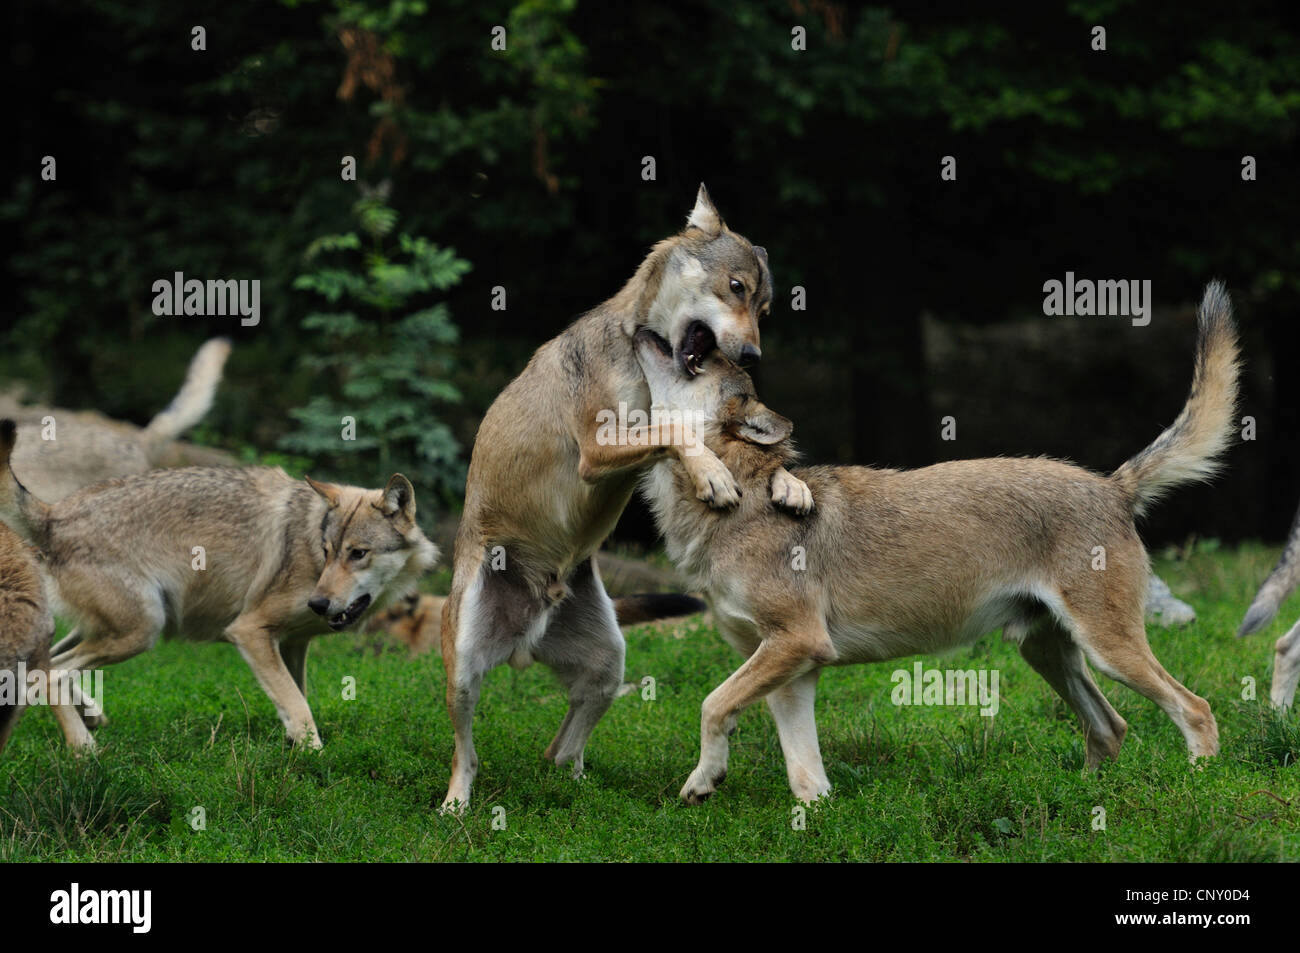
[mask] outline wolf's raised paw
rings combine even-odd
[[[771,500],[775,505],[800,516],[808,514],[813,509],[813,499],[811,491],[805,482],[796,477],[783,467],[773,474],[771,485]]]
[[[738,504],[743,493],[733,475],[721,461],[715,461],[713,465],[707,465],[695,478],[697,493],[697,498],[718,509],[730,508]]]

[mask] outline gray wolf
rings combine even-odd
[[[982,459],[948,462],[912,471],[823,466],[796,470],[818,502],[813,514],[797,521],[773,509],[757,490],[792,459],[790,422],[759,403],[747,373],[719,354],[694,376],[682,375],[660,342],[643,335],[637,347],[656,405],[700,408],[713,423],[700,432],[746,492],[733,512],[716,513],[696,500],[690,480],[672,459],[658,462],[642,481],[672,559],[711,604],[720,633],[747,661],[703,702],[701,759],[680,793],[688,803],[704,801],[726,774],[729,733],[742,709],[764,697],[776,721],[791,789],[807,802],[830,791],[815,732],[814,695],[819,672],[826,666],[872,662],[952,648],[999,628],[1073,709],[1083,723],[1089,767],[1117,756],[1127,725],[1096,686],[1085,662],[1156,703],[1181,730],[1192,758],[1217,754],[1219,733],[1209,705],[1168,675],[1149,649],[1143,622],[1149,563],[1133,518],[1175,485],[1211,476],[1231,437],[1239,354],[1228,295],[1217,282],[1208,286],[1200,307],[1193,384],[1183,411],[1153,443],[1106,477],[1051,459]]]
[[[4,691],[14,693],[12,698],[0,700],[0,753],[2,753],[26,705],[28,682],[20,673],[43,673],[48,699],[70,747],[76,750],[93,749],[93,741],[75,706],[70,703],[60,703],[59,696],[47,693],[50,682],[50,644],[55,628],[44,587],[44,580],[35,556],[21,539],[5,525],[0,524],[0,677],[8,681]],[[12,441],[12,431],[7,434],[0,428],[0,441]]]
[[[402,474],[394,474],[382,491],[291,478],[278,468],[235,469],[191,467],[154,471],[96,484],[51,505],[39,500],[16,479],[8,465],[14,424],[0,421],[0,467],[0,517],[35,546],[57,591],[56,609],[77,621],[76,628],[51,649],[51,665],[58,670],[90,670],[123,661],[151,648],[163,633],[194,641],[223,640],[235,644],[276,708],[289,740],[318,749],[322,742],[304,693],[305,660],[312,637],[351,627],[410,590],[435,563],[439,552],[418,527],[413,487]]]
[[[1279,562],[1261,586],[1246,614],[1238,632],[1238,638],[1261,630],[1274,618],[1283,602],[1300,583],[1300,510],[1298,510],[1287,541]],[[1290,707],[1300,678],[1300,622],[1298,622],[1275,643],[1274,669],[1270,693],[1271,703],[1281,708]]]
[[[226,338],[215,338],[202,345],[191,360],[183,384],[171,403],[142,429],[89,412],[65,411],[53,408],[6,407],[3,416],[18,419],[20,436],[11,464],[22,483],[45,502],[56,502],[81,488],[108,479],[136,474],[165,465],[175,439],[199,422],[211,407],[231,345]],[[53,420],[49,429],[43,421],[47,417]]]
[[[1172,627],[1188,625],[1196,620],[1196,613],[1192,606],[1176,597],[1166,583],[1153,573],[1150,577],[1146,605],[1146,618],[1148,623],[1166,627]]]
[[[593,555],[633,494],[640,469],[664,455],[678,461],[703,508],[726,508],[740,501],[738,486],[726,467],[697,441],[690,427],[656,428],[636,423],[616,440],[603,439],[602,420],[616,411],[648,411],[649,393],[633,347],[638,332],[661,342],[681,374],[692,377],[715,350],[739,361],[759,358],[759,320],[771,310],[772,282],[766,252],[727,227],[702,185],[684,231],[657,244],[622,289],[539,349],[524,370],[494,401],[479,427],[468,471],[465,504],[456,539],[452,588],[444,606],[441,637],[455,750],[444,810],[467,806],[478,763],[472,739],[472,721],[484,673],[505,662],[521,667],[538,660],[552,669],[569,692],[569,710],[543,756],[581,775],[587,738],[621,687],[625,648],[613,606],[601,582]],[[760,494],[800,512],[812,506],[805,486],[777,466]]]

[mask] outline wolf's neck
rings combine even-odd
[[[708,558],[712,548],[707,544],[714,532],[726,532],[731,520],[744,520],[765,511],[769,505],[772,473],[794,460],[794,449],[785,443],[772,446],[761,446],[726,436],[706,440],[706,446],[715,453],[734,475],[744,495],[738,511],[716,510],[697,499],[693,482],[679,461],[668,459],[660,461],[648,470],[641,483],[642,493],[653,514],[671,560],[695,585],[703,587],[709,575]]]

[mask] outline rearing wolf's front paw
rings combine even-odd
[[[742,492],[733,475],[721,461],[715,457],[710,461],[701,462],[693,476],[697,491],[697,498],[707,503],[714,508],[723,509],[735,506],[740,500]]]
[[[771,499],[774,504],[801,516],[811,512],[813,505],[813,497],[807,484],[782,467],[773,474],[771,485]]]

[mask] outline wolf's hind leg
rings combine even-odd
[[[51,669],[72,672],[87,672],[127,660],[148,650],[156,644],[165,622],[165,610],[160,595],[117,587],[112,580],[90,577],[80,581],[75,588],[86,593],[101,593],[97,599],[89,598],[80,608],[86,617],[95,619],[79,626],[62,641],[61,645],[76,637],[75,643],[65,651],[54,653],[50,663]],[[107,719],[97,701],[92,712],[90,702],[82,692],[74,675],[70,674],[60,678],[71,694],[72,705],[84,712],[77,720],[92,729],[106,723]],[[72,722],[64,723],[65,735]]]
[[[1028,635],[1020,644],[1020,652],[1025,659],[1071,707],[1080,721],[1086,739],[1086,768],[1095,770],[1103,760],[1113,760],[1117,757],[1127,729],[1126,723],[1100,691],[1087,667],[1081,648],[1055,619],[1044,619],[1033,625]]]
[[[51,656],[57,656],[64,653],[80,644],[83,637],[80,627],[74,627],[63,638],[53,645],[50,651]]]
[[[84,696],[79,684],[74,678],[66,683],[73,696],[72,703],[80,713],[80,718],[86,728],[95,729],[108,723],[108,719],[102,710],[102,698],[94,707],[95,711],[87,711],[92,707]],[[64,638],[55,643],[49,653],[55,657],[65,656],[83,642],[83,635],[81,627],[74,627]]]
[[[517,648],[523,635],[542,620],[546,607],[507,573],[492,571],[481,563],[474,568],[470,585],[461,591],[454,579],[452,593],[443,607],[442,646],[446,678],[446,700],[454,734],[452,776],[440,810],[444,813],[462,811],[468,806],[479,763],[473,740],[473,721],[484,675],[510,658]]]
[[[543,756],[559,765],[572,764],[575,778],[583,774],[585,746],[594,727],[610,706],[622,683],[626,646],[617,622],[612,601],[606,593],[593,560],[589,559],[576,569],[570,580],[571,596],[558,606],[534,652],[535,657],[551,668],[569,691],[569,708],[554,738]]]
[[[1183,734],[1191,760],[1217,755],[1219,750],[1217,723],[1207,702],[1187,689],[1164,669],[1151,651],[1146,637],[1140,601],[1132,606],[1132,611],[1116,610],[1107,604],[1106,609],[1081,618],[1073,607],[1068,607],[1076,639],[1094,667],[1152,701],[1167,714]]]

